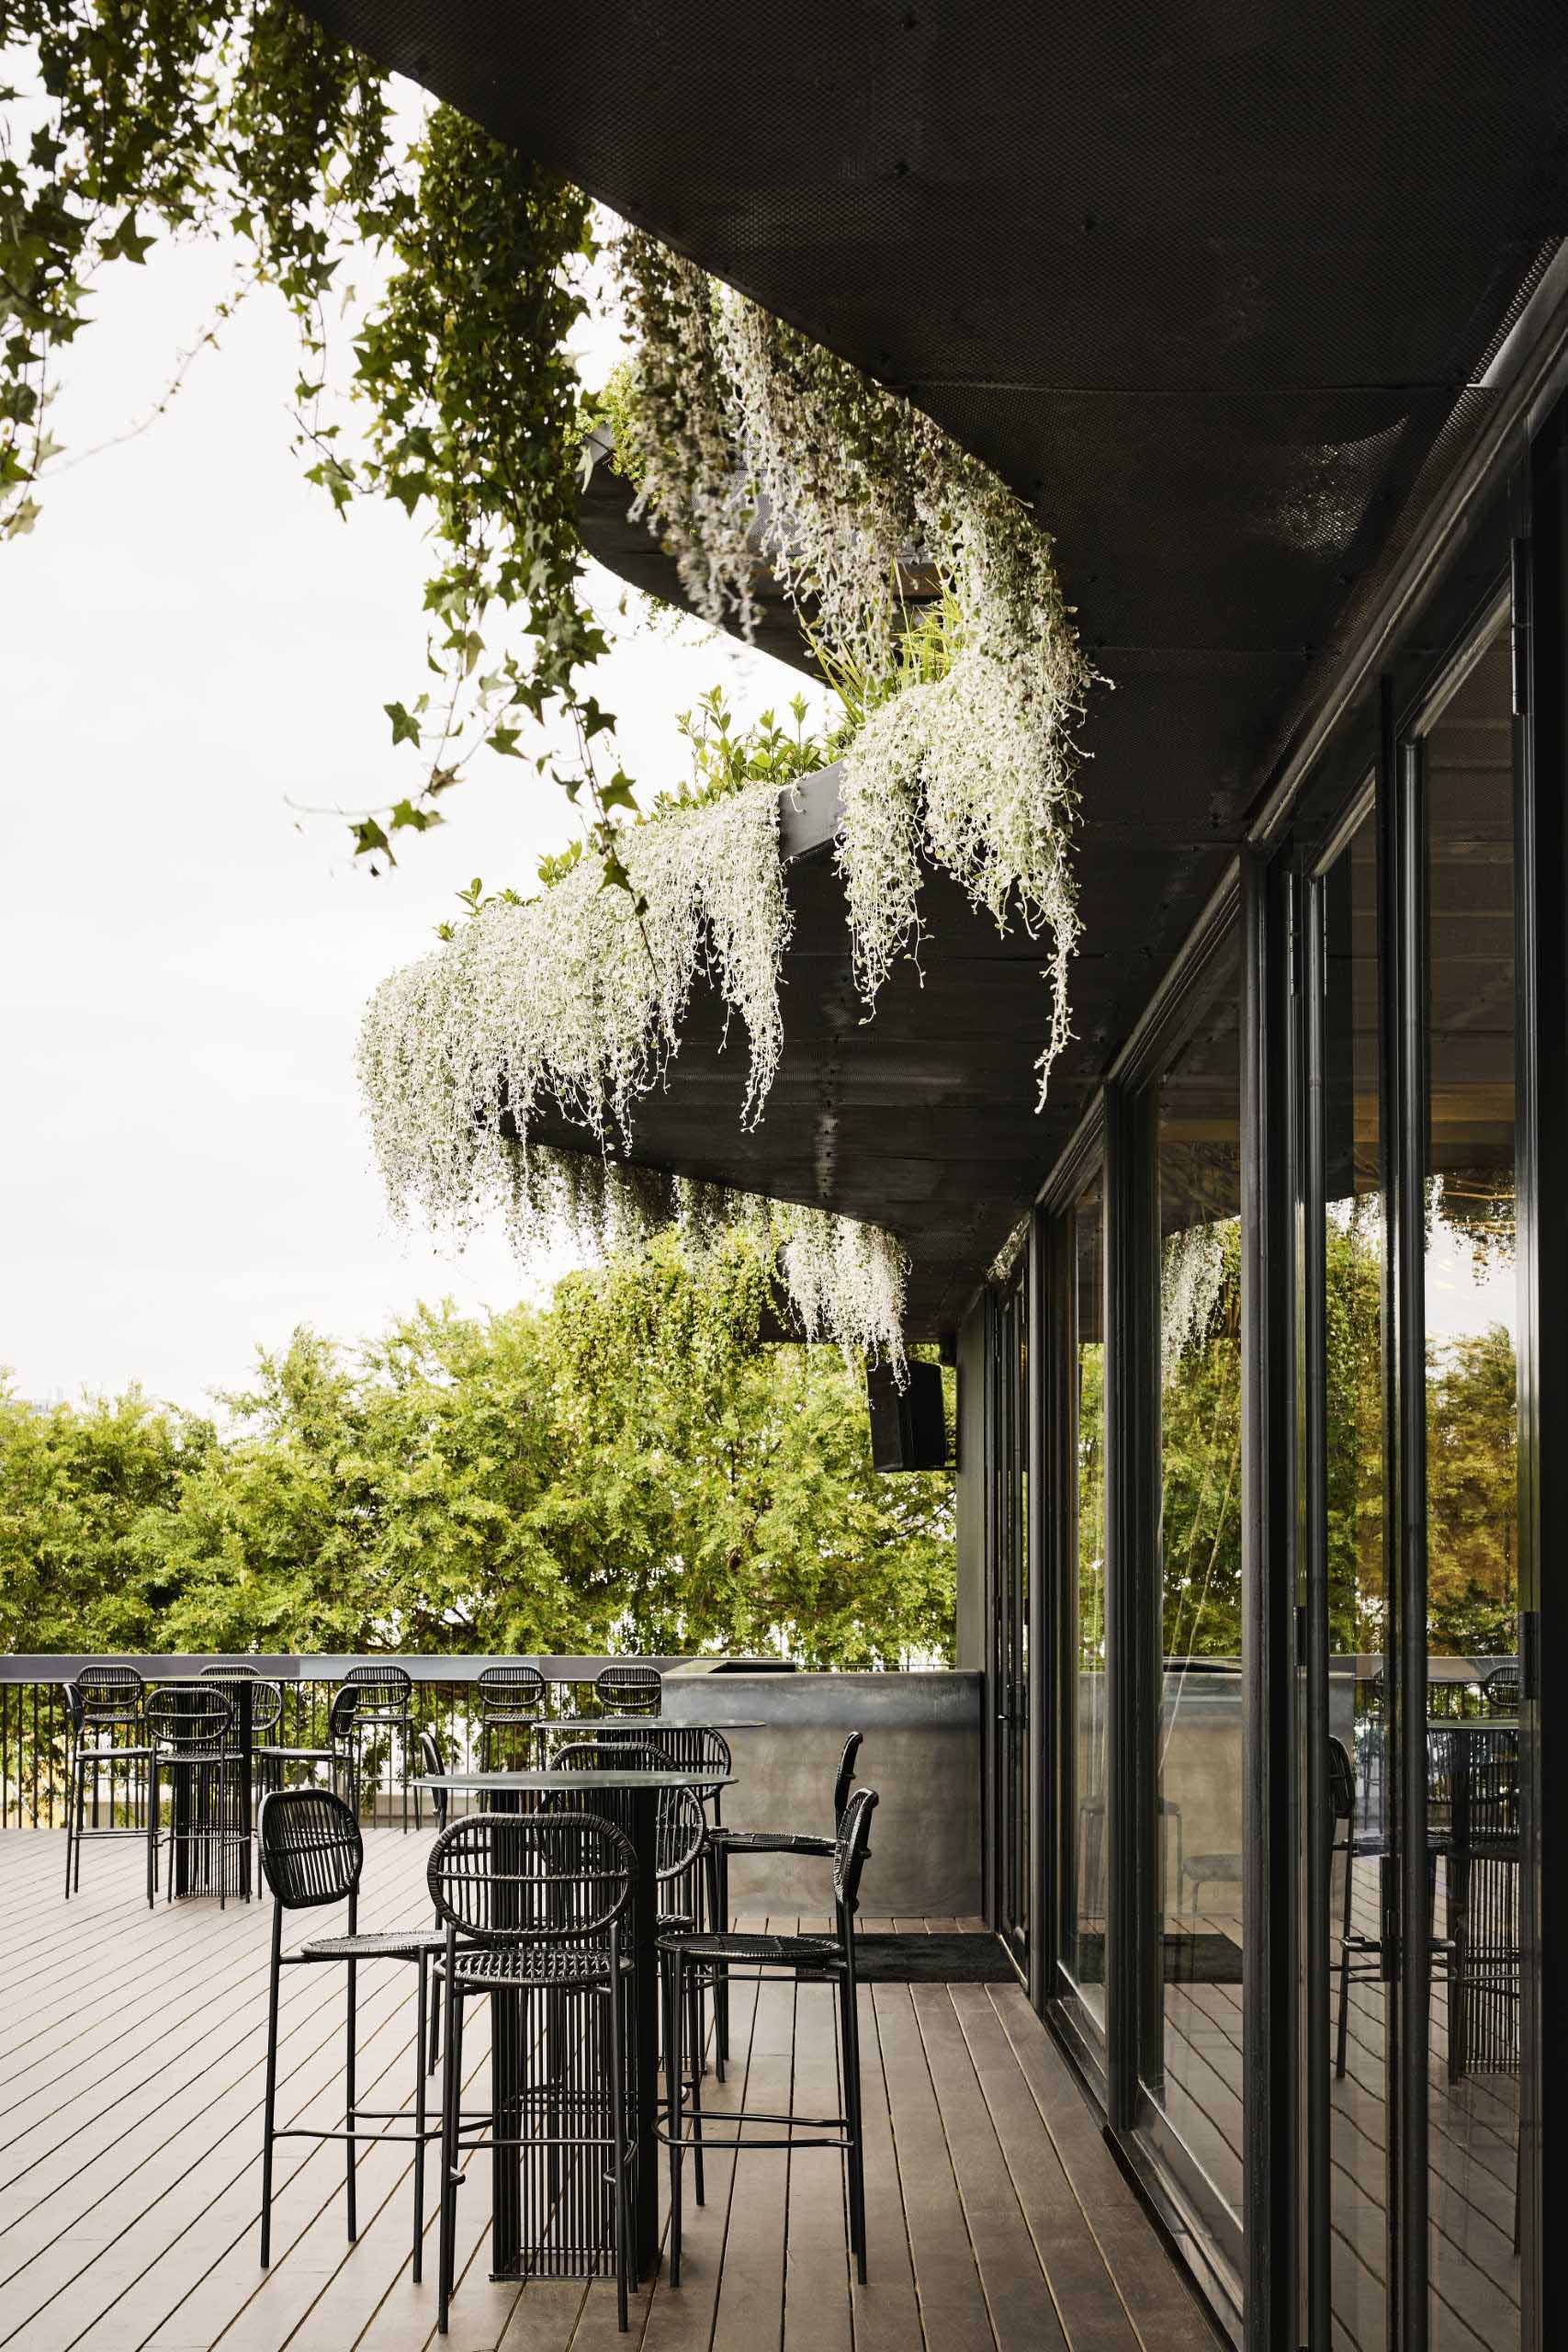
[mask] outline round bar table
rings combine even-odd
[[[712,1788],[714,1776],[690,1771],[591,1770],[582,1771],[524,1770],[425,1776],[417,1786],[481,1798],[487,1810],[522,1812],[531,1797],[570,1795],[626,1831],[636,1856],[631,1906],[631,1942],[636,1963],[633,1974],[631,2080],[635,2087],[633,2130],[637,2152],[632,2236],[634,2267],[639,2279],[649,2276],[658,2257],[658,1936],[657,1821],[660,1792],[671,1788]],[[502,2278],[534,2276],[542,2267],[525,2236],[523,2148],[515,2145],[492,2148],[492,2277]],[[492,2099],[496,2133],[519,2138],[523,2110],[520,2101],[529,2059],[522,2032],[523,1996],[492,1993]],[[552,2275],[595,2275],[615,2263],[608,2196],[604,2199],[602,2241],[575,2267],[552,2253],[547,2267]]]

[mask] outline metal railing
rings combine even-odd
[[[413,1684],[412,1746],[426,1728],[434,1732],[452,1770],[470,1770],[477,1764],[479,1742],[478,1678],[488,1667],[521,1663],[536,1664],[549,1679],[551,1712],[565,1713],[592,1703],[592,1680],[603,1666],[628,1661],[605,1655],[438,1657],[414,1654],[246,1656],[231,1654],[118,1655],[116,1660],[149,1673],[187,1672],[196,1678],[205,1667],[247,1667],[281,1687],[283,1713],[269,1740],[281,1747],[324,1747],[329,1744],[331,1702],[352,1667],[394,1664],[407,1671]],[[83,1667],[106,1660],[86,1655],[0,1657],[0,1828],[63,1826],[69,1723],[67,1688]],[[364,1749],[366,1785],[387,1778],[387,1742]],[[639,1661],[662,1668],[681,1662],[671,1657]]]

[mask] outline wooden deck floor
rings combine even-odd
[[[80,1899],[62,1903],[63,1839],[50,1832],[0,1834],[0,2344],[30,2352],[203,2352],[408,2351],[434,2345],[434,2222],[423,2286],[411,2283],[409,2150],[372,2144],[358,2161],[360,2242],[344,2243],[341,2149],[287,2143],[280,2151],[274,2267],[263,2278],[256,2240],[269,1906],[194,1902],[147,1911],[136,1845],[87,1848]],[[488,2167],[477,2164],[460,2202],[460,2276],[448,2345],[460,2352],[1212,2352],[1214,2336],[1116,2168],[1087,2105],[1021,1995],[1010,1987],[883,1986],[863,1990],[872,2284],[851,2283],[839,2164],[820,2153],[709,2159],[706,2207],[689,2213],[682,2288],[654,2278],[620,2339],[610,2286],[490,2280]],[[836,2096],[829,1996],[818,1988],[737,1988],[730,2085],[707,2099],[774,2106]],[[339,2098],[341,1974],[323,1968],[285,1976],[280,2109],[321,2114]],[[394,1965],[361,1972],[360,2098],[391,2107],[412,2098],[412,1972]],[[425,1837],[369,1834],[362,1927],[423,1922]]]

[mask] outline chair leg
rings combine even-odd
[[[269,1984],[264,2124],[261,2234],[261,2266],[269,2267],[271,2247],[271,2211],[276,2108],[278,2013],[281,1959],[282,1906],[275,1904]]]
[[[74,1866],[73,1892],[79,1894],[82,1848],[85,1821],[85,1784],[88,1758],[85,1753],[78,1759],[78,1792]]]
[[[716,2081],[722,2085],[725,2080],[725,2065],[729,2054],[729,2005],[728,1970],[720,1961],[713,1970],[713,1998],[715,2030],[715,2069]],[[709,1847],[706,1857],[710,1933],[722,1934],[728,1931],[728,1857],[722,1846]]]
[[[682,2020],[684,2003],[682,1958],[678,1949],[669,1955],[671,1984],[668,2005],[670,2042],[667,2056],[670,2098],[671,2109],[670,2203],[671,2287],[679,2287],[682,2247],[682,2165],[684,2104],[684,2081]]]
[[[463,1999],[455,1984],[447,1991],[447,2039],[445,2065],[442,2156],[441,2241],[438,2271],[438,2333],[446,2334],[455,2272],[456,2197],[460,2176],[458,2170]]]
[[[613,1980],[608,1995],[612,2119],[613,2209],[615,2241],[618,2328],[622,2334],[628,2331],[628,2292],[630,2237],[626,2199],[627,2142],[625,2098],[624,1990],[617,1977]]]
[[[846,2121],[848,2189],[852,2225],[852,2245],[856,2257],[859,2284],[868,2283],[858,2007],[857,1989],[846,1973],[842,1987],[844,2111]]]
[[[431,2076],[434,2075],[440,2053],[441,2037],[441,1975],[432,1968],[430,1982],[430,2013],[428,2044],[428,2071]]]
[[[422,2281],[424,2203],[426,2101],[425,2050],[429,1967],[428,1957],[422,1952],[417,1961],[417,1975],[415,2058],[415,2130],[413,2245],[412,2273],[415,2285]]]
[[[347,2136],[345,2142],[346,2177],[347,2233],[350,2244],[357,2240],[356,2191],[355,2077],[356,1963],[352,1959],[346,1964],[345,2080]]]
[[[1348,2005],[1349,1973],[1348,1939],[1352,1926],[1353,1872],[1353,1838],[1348,1843],[1345,1858],[1346,1886],[1339,1970],[1338,2009],[1337,2034],[1336,2079],[1343,2079],[1346,2073],[1348,2057]]]
[[[67,1757],[65,1825],[67,1833],[64,1896],[68,1902],[73,1893],[73,1827],[74,1816],[76,1768],[74,1757]]]
[[[696,2205],[702,2207],[705,2202],[703,2139],[702,2080],[705,2060],[702,1992],[699,1968],[694,1966],[689,1970],[688,2007],[685,2031],[692,2046],[691,2080],[691,2109],[694,2146],[694,2193]]]

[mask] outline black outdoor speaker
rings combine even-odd
[[[941,1366],[928,1362],[912,1360],[908,1366],[908,1385],[900,1391],[888,1366],[868,1366],[866,1375],[874,1466],[879,1474],[945,1468],[947,1464],[947,1439]]]

